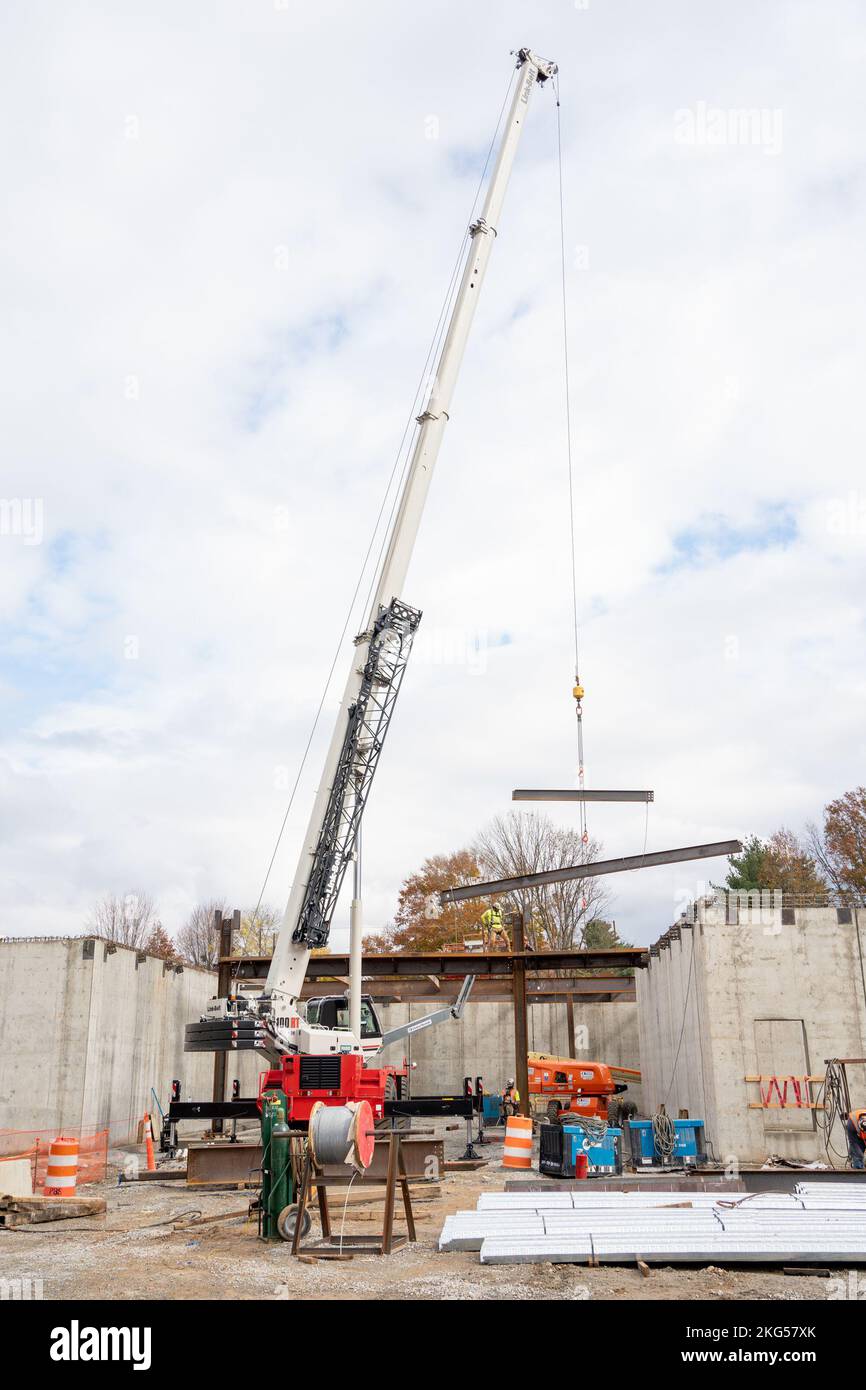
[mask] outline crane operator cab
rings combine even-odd
[[[350,1027],[350,1007],[348,994],[317,997],[308,1000],[306,1006],[306,1017],[308,1024],[334,1031],[348,1031]],[[370,995],[364,995],[361,999],[361,1044],[364,1051],[378,1051],[382,1045],[382,1028]]]

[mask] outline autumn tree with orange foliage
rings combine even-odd
[[[860,902],[866,900],[866,787],[861,785],[832,801],[826,806],[823,833],[814,826],[809,827],[812,848],[819,865],[838,891]]]
[[[735,892],[778,891],[788,895],[819,896],[827,892],[828,886],[814,858],[804,849],[796,835],[782,826],[767,839],[754,835],[745,841],[742,851],[729,857],[729,869],[723,889]]]
[[[473,852],[465,849],[449,854],[428,856],[419,870],[406,878],[400,890],[394,922],[381,932],[365,936],[363,943],[364,953],[377,954],[397,952],[438,952],[450,944],[462,945],[464,937],[477,937],[480,932],[479,923],[481,915],[489,904],[488,900],[478,899],[447,906],[439,917],[429,915],[428,898],[446,888],[463,885],[480,877],[479,867]]]
[[[149,954],[160,958],[166,961],[175,961],[179,958],[175,944],[160,922],[156,922],[145,941],[143,949]]]
[[[809,896],[826,893],[828,886],[813,858],[802,846],[796,835],[783,826],[765,841],[763,863],[764,886],[780,890],[785,894]]]

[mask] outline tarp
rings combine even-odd
[[[34,1192],[40,1192],[45,1181],[50,1143],[60,1136],[56,1130],[22,1130],[0,1129],[0,1164],[4,1159],[26,1157],[31,1160]],[[73,1127],[63,1129],[63,1137],[78,1139],[79,1146],[78,1184],[102,1181],[106,1178],[109,1130],[92,1127]],[[2,1172],[0,1172],[0,1187],[2,1187]]]

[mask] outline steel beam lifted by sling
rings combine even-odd
[[[731,855],[742,851],[742,844],[736,839],[663,851],[652,852],[610,860],[592,862],[493,881],[446,889],[438,895],[443,904],[536,887],[551,883],[598,876],[672,863]]]
[[[654,801],[654,792],[650,790],[575,790],[515,789],[512,793],[512,801],[532,801],[617,802],[639,802],[648,803]]]

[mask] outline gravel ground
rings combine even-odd
[[[257,1239],[255,1218],[247,1215],[248,1192],[206,1192],[175,1181],[117,1185],[116,1171],[108,1183],[88,1186],[82,1192],[107,1198],[106,1216],[0,1231],[0,1279],[40,1278],[45,1299],[191,1299],[506,1300],[663,1299],[782,1300],[826,1299],[832,1291],[826,1279],[813,1276],[787,1276],[778,1270],[749,1267],[739,1269],[654,1267],[645,1279],[635,1267],[598,1268],[543,1265],[481,1267],[476,1252],[439,1253],[435,1247],[446,1213],[474,1207],[480,1192],[503,1190],[507,1174],[501,1167],[501,1145],[488,1145],[483,1151],[490,1166],[472,1173],[447,1174],[436,1201],[417,1203],[418,1241],[388,1258],[356,1255],[349,1262],[298,1263],[284,1244],[266,1245]],[[210,1215],[225,1212],[242,1213],[227,1221],[188,1229],[177,1225],[194,1212]],[[346,1219],[346,1228],[370,1234],[377,1230],[380,1207],[370,1206],[371,1220]],[[450,1135],[446,1138],[446,1156],[457,1157],[466,1140]],[[332,1223],[338,1232],[342,1209],[332,1198]]]

